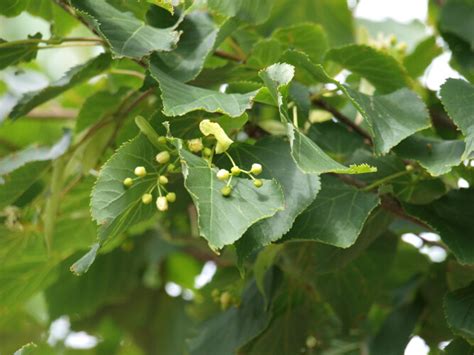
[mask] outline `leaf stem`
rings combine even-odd
[[[378,180],[373,183],[362,188],[361,191],[365,191],[366,192],[371,190],[381,185],[399,177],[406,175],[410,173],[411,172],[407,170],[403,170],[398,172],[391,175],[389,175],[379,180]]]
[[[0,44],[0,48],[4,48],[20,46],[32,44],[39,44],[43,43],[49,45],[59,45],[63,43],[72,42],[84,42],[88,43],[93,42],[101,44],[105,43],[101,38],[75,37],[68,38],[48,39],[39,39],[33,38],[14,41],[5,42]],[[37,48],[52,48],[47,46]]]

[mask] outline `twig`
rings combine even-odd
[[[215,50],[214,52],[214,56],[221,58],[238,62],[243,62],[246,61],[242,58],[234,54],[230,53],[220,50]]]
[[[50,110],[45,110],[35,109],[28,113],[26,117],[31,120],[74,120],[78,114],[78,110],[60,108],[54,108]]]
[[[319,98],[313,98],[312,103],[329,112],[337,119],[342,123],[347,126],[352,130],[357,133],[365,139],[367,140],[370,145],[373,145],[372,137],[368,133],[355,123],[346,116],[325,101]]]

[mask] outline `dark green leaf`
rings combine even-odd
[[[474,224],[472,223],[474,216],[474,211],[471,207],[474,202],[474,189],[469,189],[453,190],[446,195],[428,205],[421,206],[409,205],[404,205],[407,212],[412,215],[427,223],[438,231],[443,241],[456,257],[461,264],[474,264],[474,257],[472,236],[474,235]]]
[[[371,82],[380,93],[389,93],[401,88],[406,87],[408,83],[406,72],[399,62],[393,57],[387,54],[365,45],[351,45],[332,49],[327,53],[326,58],[339,64],[354,73],[361,75]]]
[[[198,219],[201,236],[205,238],[212,249],[219,249],[238,240],[250,226],[263,219],[271,217],[278,211],[283,209],[284,200],[281,186],[274,180],[263,179],[263,186],[257,190],[251,180],[243,178],[233,178],[232,183],[232,194],[228,197],[222,196],[221,190],[226,184],[216,178],[217,169],[210,167],[207,161],[196,156],[181,148],[180,155],[183,161],[183,172],[185,179],[185,186],[192,197],[198,212]]]
[[[179,37],[179,33],[169,28],[165,29],[161,29],[150,26],[138,19],[132,14],[128,12],[123,12],[108,3],[104,0],[71,0],[73,7],[89,20],[92,25],[105,39],[110,45],[114,53],[118,57],[127,57],[139,59],[150,54],[155,51],[169,51],[173,49],[178,41]]]
[[[23,41],[9,42],[0,39],[0,69],[3,69],[7,67],[12,65],[16,65],[22,62],[28,62],[36,58],[38,47],[38,42],[27,42],[30,40],[41,39],[42,37],[41,33],[38,33],[33,36],[28,36],[28,40],[25,40],[25,43],[20,43]]]
[[[314,201],[296,220],[292,228],[285,237],[285,240],[312,240],[321,242],[343,248],[347,248],[354,244],[361,231],[364,224],[372,210],[378,205],[379,199],[375,194],[359,191],[353,187],[345,184],[336,177],[323,176],[321,183],[322,187],[320,192]]]
[[[227,17],[235,17],[240,20],[254,24],[258,24],[264,22],[270,14],[273,3],[271,0],[208,0],[208,6],[213,10]]]
[[[466,81],[459,79],[448,79],[441,88],[441,98],[442,102],[453,121],[457,125],[464,135],[466,144],[464,152],[461,159],[467,159],[474,150],[474,85],[472,85]]]
[[[434,59],[442,53],[442,48],[437,45],[436,41],[436,37],[431,36],[419,43],[412,53],[405,57],[404,61],[404,65],[410,75],[414,78],[421,76]]]
[[[235,149],[231,150],[231,154],[235,157],[238,165],[246,169],[256,162],[263,166],[262,177],[266,179],[275,179],[282,187],[285,200],[285,210],[277,212],[273,217],[261,221],[252,226],[236,244],[237,252],[241,260],[247,257],[254,251],[281,238],[291,227],[296,217],[305,210],[318,194],[320,186],[318,177],[313,175],[305,175],[298,168],[291,157],[289,144],[281,140],[268,138],[263,140],[252,146],[240,145]]]
[[[474,283],[462,289],[459,289],[446,295],[444,301],[444,308],[447,321],[449,325],[454,333],[463,337],[472,344],[474,341]]]
[[[442,8],[440,20],[440,26],[442,30],[455,34],[470,44],[471,49],[474,50],[474,32],[472,26],[474,22],[474,3],[470,0],[448,0]]]

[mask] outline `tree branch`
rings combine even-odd
[[[364,138],[368,143],[368,144],[373,145],[372,137],[368,133],[342,113],[332,106],[325,101],[319,98],[313,98],[312,103],[318,106],[324,110],[331,113],[336,119]]]

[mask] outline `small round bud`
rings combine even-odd
[[[164,185],[168,184],[169,181],[167,177],[163,175],[160,175],[158,179],[159,184]]]
[[[150,204],[152,202],[152,198],[153,199],[151,194],[147,193],[147,194],[142,195],[142,203],[146,205]]]
[[[311,335],[307,337],[306,342],[306,347],[311,349],[312,348],[316,347],[317,343],[317,339],[313,336]]]
[[[129,176],[128,178],[125,178],[123,182],[123,185],[127,187],[131,187],[133,184],[133,178],[132,180]]]
[[[220,169],[217,173],[216,175],[219,180],[225,181],[229,179],[230,175],[229,171],[225,169]]]
[[[160,211],[164,211],[168,210],[168,201],[166,197],[162,196],[161,196],[157,198],[156,203],[157,209]]]
[[[199,153],[203,148],[203,144],[201,139],[199,138],[195,138],[197,139],[192,139],[188,141],[187,145],[189,150],[194,153]]]
[[[156,155],[156,161],[160,164],[166,164],[170,159],[170,155],[168,151],[162,151]]]
[[[162,144],[166,144],[167,142],[167,140],[165,136],[160,136],[158,139],[158,143]]]
[[[221,308],[224,310],[228,308],[231,302],[231,297],[230,293],[226,291],[221,294],[220,297]]]
[[[253,164],[252,164],[250,172],[255,175],[259,175],[262,171],[263,170],[261,164],[255,163]]]
[[[237,176],[241,173],[241,169],[237,166],[233,166],[231,169],[231,173],[233,176]]]
[[[212,155],[212,151],[211,149],[206,147],[206,148],[203,149],[202,154],[205,157],[210,157]]]
[[[259,188],[263,185],[263,181],[259,179],[257,179],[253,181],[254,186],[258,188]]]
[[[171,203],[175,202],[176,200],[176,194],[173,192],[169,192],[166,196],[166,200]]]
[[[146,167],[141,166],[137,166],[134,170],[134,174],[139,177],[143,177],[146,176],[147,172],[145,168]]]
[[[406,171],[413,171],[414,169],[413,165],[409,164],[405,166]]]
[[[168,163],[167,170],[169,172],[173,172],[176,168],[176,166],[174,164],[170,163],[169,165]]]
[[[226,197],[230,196],[232,191],[232,187],[227,185],[225,186],[221,189],[221,192],[222,196]]]

